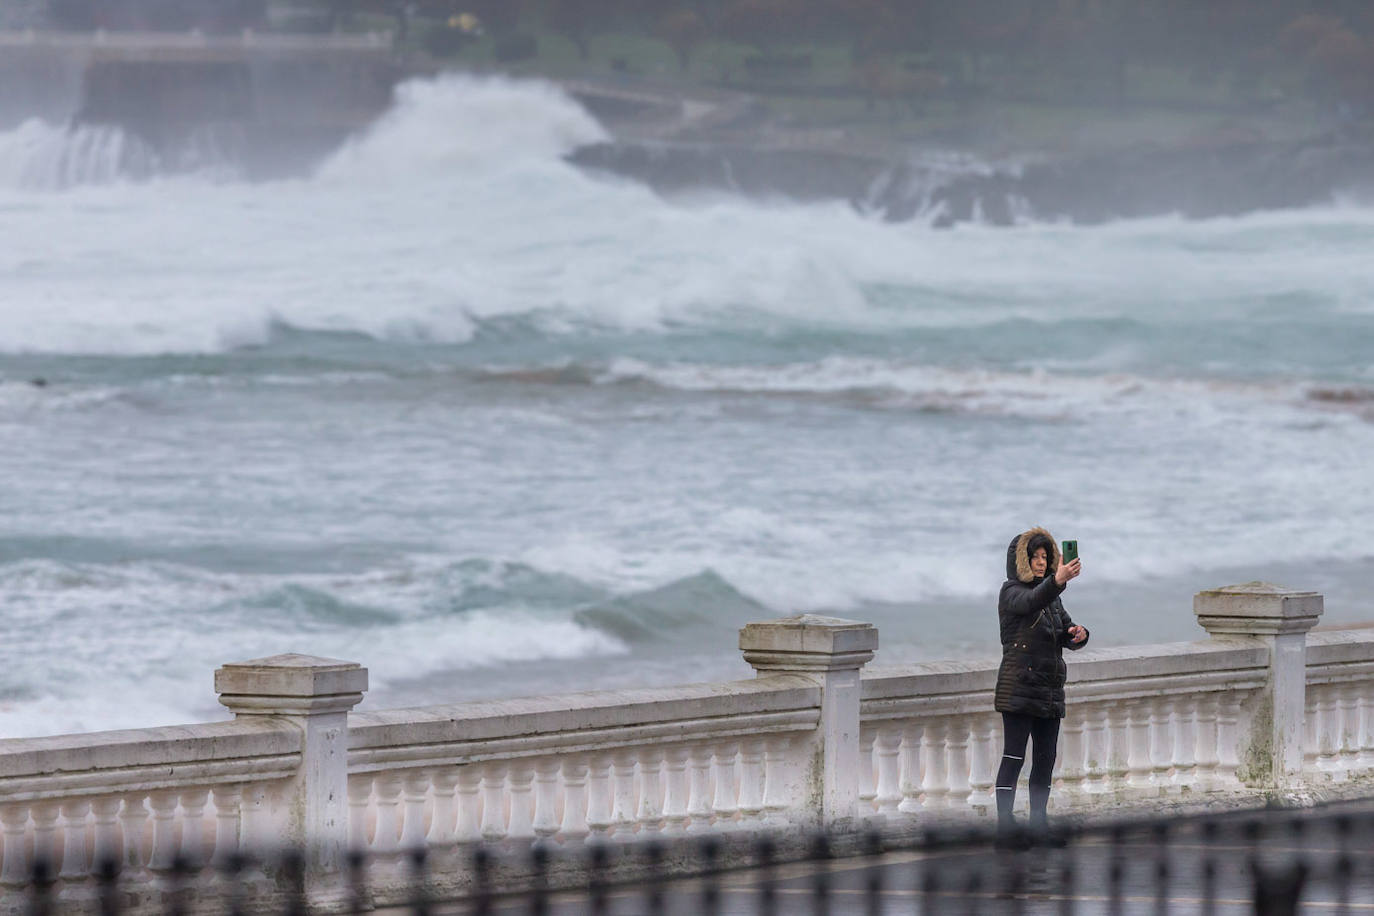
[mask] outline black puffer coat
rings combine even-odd
[[[1064,687],[1067,671],[1062,655],[1062,648],[1080,649],[1087,641],[1072,646],[1067,630],[1075,624],[1064,610],[1060,597],[1065,588],[1053,580],[1061,559],[1057,542],[1042,528],[1034,528],[1014,538],[1008,548],[1007,579],[1000,590],[998,608],[1003,655],[995,688],[995,709],[999,712],[1015,713],[1047,718],[1065,716]],[[1036,534],[1044,535],[1050,544],[1048,569],[1044,577],[1037,580],[1031,570],[1028,546]]]

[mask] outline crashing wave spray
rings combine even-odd
[[[58,190],[75,185],[108,183],[123,178],[144,178],[157,173],[162,158],[146,143],[117,127],[92,125],[60,126],[34,118],[7,133],[0,134],[0,187],[18,190]]]
[[[121,181],[142,181],[173,173],[189,173],[212,179],[232,178],[239,172],[236,165],[241,153],[242,133],[223,125],[203,125],[190,132],[174,145],[161,151],[134,133],[113,125],[80,124],[60,125],[33,118],[11,131],[0,134],[0,188],[23,191],[58,191],[78,186],[111,184]]]

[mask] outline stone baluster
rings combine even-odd
[[[58,802],[34,802],[28,816],[33,817],[33,862],[47,862],[49,875],[54,872],[62,858],[62,848],[58,844],[58,815],[61,807]]]
[[[432,848],[444,849],[456,843],[456,806],[455,795],[458,775],[456,766],[445,766],[436,769],[432,775],[433,805],[430,827],[426,837],[427,845]]]
[[[995,779],[994,759],[1000,765],[999,717],[988,715],[978,715],[973,718],[970,739],[970,762],[969,777],[970,791],[966,799],[968,805],[981,814],[995,808],[995,796],[993,790]]]
[[[79,881],[85,879],[90,873],[90,865],[87,855],[87,821],[91,806],[90,799],[75,799],[66,801],[61,804],[61,828],[64,839],[61,868],[57,875],[66,881]],[[175,810],[176,797],[173,793],[172,804]]]
[[[458,767],[456,775],[456,810],[455,839],[460,843],[475,843],[481,839],[481,804],[480,789],[482,772],[480,765],[469,763]]]
[[[1265,646],[1268,651],[1268,673],[1259,695],[1249,698],[1252,708],[1267,708],[1267,730],[1246,730],[1244,755],[1251,774],[1265,773],[1268,787],[1282,788],[1300,779],[1304,761],[1303,724],[1307,688],[1306,635],[1322,615],[1325,601],[1319,593],[1290,590],[1261,581],[1197,593],[1193,607],[1199,623],[1211,636],[1241,636]],[[1226,783],[1235,780],[1236,769],[1230,762],[1239,759],[1241,736],[1232,728],[1240,712],[1229,700],[1222,704],[1219,741],[1220,768]]]
[[[951,806],[962,807],[971,793],[969,751],[970,729],[966,718],[958,717],[948,721],[947,732],[947,757],[948,799]]]
[[[1181,791],[1191,791],[1197,779],[1196,766],[1197,726],[1198,704],[1195,696],[1185,695],[1178,698],[1176,706],[1175,729],[1173,737],[1174,755],[1174,763],[1171,782],[1175,789]]]
[[[786,736],[771,736],[766,742],[764,759],[765,771],[764,803],[766,811],[766,820],[769,825],[780,826],[787,822],[787,815],[792,803],[788,790],[788,776],[790,772],[789,753],[791,739]]]
[[[97,873],[104,863],[119,863],[119,854],[120,828],[118,819],[121,801],[116,795],[92,799],[92,816],[94,827],[94,836],[92,861],[93,871]]]
[[[1315,771],[1320,742],[1318,725],[1320,712],[1315,688],[1307,690],[1302,733],[1303,755],[1303,771],[1310,773]]]
[[[1220,764],[1218,734],[1219,694],[1214,693],[1206,693],[1197,698],[1197,716],[1195,725],[1196,739],[1196,782],[1205,791],[1219,784],[1219,768]]]
[[[634,834],[636,805],[635,778],[636,755],[634,749],[624,748],[619,750],[614,754],[613,783],[613,809],[614,835],[620,839],[628,838]]]
[[[241,795],[241,787],[237,785],[215,786],[212,792],[212,799],[215,809],[215,825],[214,848],[210,864],[217,870],[222,871],[227,868],[231,860],[240,849],[239,834]],[[359,844],[356,848],[361,849],[363,845]],[[350,827],[352,814],[350,810]]]
[[[426,826],[425,821],[425,810],[430,783],[430,775],[426,770],[408,770],[402,775],[403,789],[403,803],[400,845],[403,850],[425,849]]]
[[[1333,684],[1325,684],[1314,688],[1316,695],[1316,704],[1318,711],[1319,747],[1317,763],[1317,769],[1331,779],[1340,769],[1339,759],[1340,731],[1339,707],[1337,697],[1337,687]]]
[[[33,824],[33,861],[44,862],[49,866],[49,873],[53,874],[60,861],[61,850],[58,844],[58,821],[60,810],[59,802],[40,802],[33,805],[29,811]]]
[[[279,843],[280,839],[275,836],[269,819],[270,813],[268,805],[268,787],[261,784],[251,784],[243,788],[241,804],[241,844],[245,849],[254,850],[271,847]]]
[[[145,798],[142,794],[125,795],[119,817],[123,839],[122,873],[129,875],[144,869],[147,860],[144,849],[146,824],[148,815]]]
[[[733,824],[738,813],[738,791],[736,783],[736,775],[738,744],[734,741],[723,741],[715,745],[713,774],[714,792],[712,803],[712,809],[716,828],[724,828]]]
[[[560,761],[554,757],[545,757],[537,760],[535,764],[535,805],[532,826],[538,842],[549,842],[557,832],[559,825],[557,810],[560,770]]]
[[[871,726],[861,731],[859,742],[859,765],[858,769],[859,789],[859,811],[866,816],[874,810],[877,791],[874,752],[876,741],[876,729]]]
[[[481,828],[482,839],[489,843],[496,842],[506,837],[506,765],[497,761],[484,763],[481,781],[482,809]]]
[[[763,765],[764,743],[762,739],[747,739],[740,743],[740,780],[738,805],[742,822],[753,823],[761,820],[764,807],[764,770]]]
[[[183,790],[179,796],[182,809],[180,855],[187,862],[195,866],[203,865],[206,861],[205,850],[205,833],[206,825],[204,815],[206,805],[209,799],[209,789],[196,788]]]
[[[878,814],[885,818],[894,817],[898,812],[898,807],[903,798],[900,786],[900,759],[901,731],[898,725],[891,723],[883,723],[881,727],[875,728],[875,752],[877,759],[877,781],[875,798]]]
[[[661,775],[662,755],[660,751],[653,747],[642,749],[639,753],[640,787],[636,818],[642,836],[652,836],[660,834],[662,827],[661,788]]]
[[[1120,792],[1127,787],[1130,770],[1130,759],[1131,737],[1129,703],[1121,702],[1108,709],[1107,726],[1107,787],[1110,792]]]
[[[903,727],[900,761],[901,765],[900,788],[903,797],[898,807],[899,812],[906,814],[915,814],[921,809],[922,779],[922,761],[921,750],[924,731],[924,726],[916,720],[907,720]]]
[[[713,764],[713,753],[708,745],[697,744],[689,748],[688,772],[689,778],[688,813],[689,818],[688,833],[696,833],[705,831],[711,826],[711,771]]]
[[[688,818],[688,805],[687,764],[689,754],[686,747],[676,745],[665,750],[665,793],[663,806],[664,832],[670,835],[678,835],[685,832]]]
[[[949,793],[946,740],[949,729],[948,724],[943,720],[936,720],[926,724],[922,735],[921,757],[924,763],[923,807],[932,810],[942,809],[949,806]]]
[[[372,845],[372,853],[379,855],[386,855],[396,852],[399,848],[399,832],[401,825],[401,809],[403,781],[400,775],[394,772],[382,771],[374,774],[373,783],[376,810],[374,835]]]
[[[1149,755],[1152,766],[1148,784],[1158,793],[1163,794],[1170,786],[1169,772],[1172,766],[1174,752],[1173,743],[1173,704],[1171,698],[1164,696],[1155,698],[1149,705],[1149,724],[1150,738]]]
[[[1085,719],[1082,711],[1071,707],[1062,723],[1062,752],[1058,756],[1056,763],[1058,768],[1057,781],[1058,794],[1076,795],[1082,792],[1084,779],[1084,755]]]
[[[175,831],[175,816],[178,804],[178,793],[172,790],[163,790],[150,793],[148,802],[152,812],[153,838],[148,868],[156,872],[165,872],[173,867],[178,852]]]
[[[559,829],[566,841],[585,841],[589,834],[589,827],[586,816],[588,800],[587,795],[587,786],[589,767],[585,760],[578,758],[564,761],[561,768],[564,790],[563,818]]]
[[[1105,703],[1097,703],[1088,707],[1084,714],[1085,720],[1084,736],[1085,752],[1085,768],[1084,791],[1089,794],[1101,794],[1109,791],[1110,706]]]
[[[1374,767],[1374,686],[1368,680],[1359,684],[1358,699],[1358,721],[1359,751],[1356,761],[1356,766],[1363,771]]]
[[[1357,767],[1359,748],[1358,695],[1356,684],[1344,683],[1339,686],[1338,694],[1339,714],[1341,725],[1339,746],[1340,750],[1340,767],[1343,772]]]
[[[0,884],[15,886],[27,884],[31,878],[31,866],[26,845],[25,834],[29,819],[29,806],[24,804],[6,804],[0,807],[0,829],[3,829],[3,862],[0,866]]]
[[[1152,771],[1150,759],[1150,717],[1147,700],[1133,699],[1126,704],[1126,714],[1130,739],[1127,763],[1127,785],[1133,789],[1144,789],[1150,787],[1150,776]]]
[[[349,823],[348,843],[351,850],[360,853],[370,847],[368,830],[369,810],[372,799],[373,777],[369,773],[349,777],[348,785]]]
[[[608,837],[614,822],[612,818],[611,757],[605,753],[593,755],[589,761],[587,821],[592,840],[602,840]]]
[[[1237,784],[1237,772],[1239,764],[1239,742],[1238,725],[1240,703],[1237,697],[1227,694],[1219,697],[1217,738],[1218,758],[1217,772],[1219,781],[1228,787]]]
[[[533,827],[533,783],[535,776],[534,766],[527,760],[516,760],[511,762],[509,769],[509,819],[507,834],[512,840],[533,841],[537,835]]]

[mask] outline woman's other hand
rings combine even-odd
[[[1080,644],[1087,639],[1087,631],[1081,626],[1075,625],[1068,628],[1067,632],[1070,638],[1071,644],[1076,645]]]
[[[1064,585],[1070,580],[1077,577],[1081,572],[1081,559],[1076,559],[1066,564],[1061,564],[1055,572],[1055,580],[1058,585]]]

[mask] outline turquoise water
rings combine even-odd
[[[1365,520],[1374,514],[1374,246],[1374,211],[1347,205],[1197,223],[1167,218],[1086,228],[1031,222],[1009,229],[880,224],[839,205],[799,205],[711,196],[665,201],[632,184],[578,173],[559,157],[601,131],[574,103],[544,85],[454,79],[408,85],[392,115],[306,180],[254,185],[220,175],[138,182],[118,180],[109,135],[78,137],[35,123],[0,138],[0,586],[7,632],[0,644],[0,732],[14,736],[218,718],[210,683],[216,664],[289,650],[352,659],[371,668],[373,705],[741,676],[733,631],[749,619],[812,610],[872,620],[883,630],[882,662],[995,652],[993,605],[1009,537],[1033,523],[1081,541],[1086,573],[1065,599],[1100,644],[1195,638],[1191,592],[1257,575],[1327,591],[1329,619],[1367,618],[1360,600],[1374,562]]]

